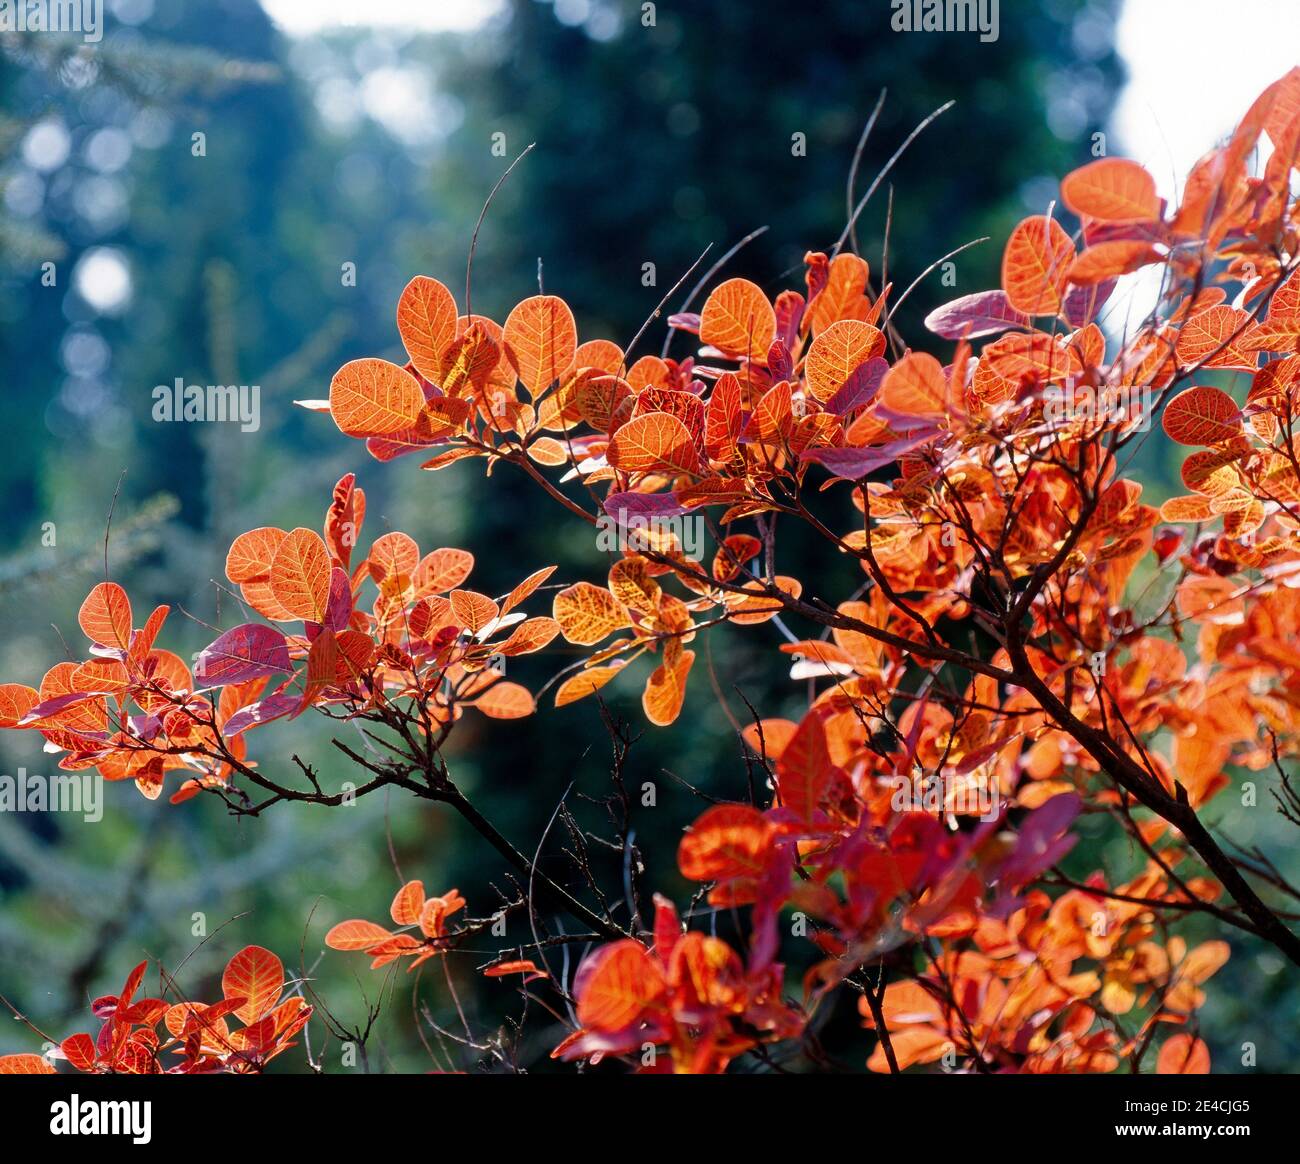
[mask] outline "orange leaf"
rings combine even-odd
[[[413,880],[406,883],[396,894],[391,904],[390,913],[394,923],[400,926],[418,924],[425,901],[425,891],[421,881]]]
[[[1154,179],[1143,167],[1127,159],[1102,158],[1076,169],[1061,181],[1062,202],[1075,214],[1109,222],[1138,222],[1157,218],[1161,210]]]
[[[232,543],[228,552],[225,565],[226,575],[231,582],[239,584],[269,573],[276,550],[287,536],[287,532],[276,527],[259,527],[238,536]]]
[[[643,945],[632,939],[624,939],[602,947],[586,959],[579,969],[576,982],[578,1020],[583,1026],[601,1030],[619,1030],[632,1024],[646,1007],[656,1002],[665,992],[663,973]]]
[[[775,334],[776,322],[772,306],[760,288],[750,281],[742,278],[733,278],[719,285],[709,296],[702,310],[699,336],[702,343],[713,346],[729,356],[763,364]]]
[[[469,705],[493,719],[513,719],[527,717],[535,712],[535,702],[530,692],[519,684],[500,680]]]
[[[580,645],[591,645],[601,640],[614,631],[630,625],[628,613],[609,590],[584,581],[575,584],[556,594],[553,604],[553,616],[560,625],[562,633],[568,642]]]
[[[943,416],[947,414],[949,392],[942,366],[934,356],[923,352],[909,352],[890,368],[881,382],[880,404],[891,412],[906,416]]]
[[[393,575],[413,575],[420,558],[418,545],[410,536],[399,531],[393,531],[378,538],[373,544],[368,557],[371,575],[377,582]]]
[[[558,688],[555,695],[555,704],[557,708],[576,702],[593,694],[617,676],[623,668],[619,665],[591,667],[568,678]]]
[[[441,548],[431,552],[420,561],[414,575],[413,582],[418,596],[443,593],[461,585],[473,570],[474,558],[468,551],[452,548]]]
[[[233,1012],[246,1024],[253,1023],[274,1006],[284,985],[283,965],[276,955],[262,947],[250,945],[233,956],[222,974],[222,992],[226,999],[242,998],[246,1001]]]
[[[1239,407],[1230,395],[1217,388],[1206,386],[1187,388],[1168,403],[1163,418],[1163,426],[1167,435],[1176,442],[1187,445],[1202,446],[1214,445],[1235,439],[1241,432]]]
[[[0,1075],[32,1074],[49,1075],[57,1074],[56,1069],[41,1056],[36,1054],[27,1053],[0,1056]]]
[[[450,291],[439,281],[425,276],[415,276],[405,287],[398,301],[396,317],[398,330],[412,364],[421,375],[431,382],[441,384],[442,355],[455,339],[458,315],[454,299]]]
[[[1002,262],[1002,286],[1013,309],[1031,315],[1054,314],[1060,310],[1070,267],[1075,257],[1074,244],[1059,223],[1040,214],[1022,220],[1013,231],[1006,244]]]
[[[366,358],[350,361],[336,372],[330,386],[330,412],[338,428],[347,435],[357,437],[382,436],[395,433],[414,425],[425,404],[424,395],[417,380],[401,367],[381,359]]]
[[[743,804],[720,804],[707,809],[687,831],[679,844],[678,865],[683,877],[697,881],[725,880],[739,877],[755,877],[763,872],[773,837],[773,827],[759,810]]]
[[[328,551],[321,537],[312,530],[300,527],[288,534],[277,550],[272,562],[269,582],[272,595],[290,617],[318,623],[323,622],[328,600],[331,565]]]
[[[833,767],[828,749],[825,731],[821,718],[815,714],[809,714],[804,717],[794,735],[783,750],[777,765],[777,785],[783,804],[803,820],[811,820],[832,777]]]
[[[549,467],[556,467],[566,464],[570,459],[569,447],[564,443],[554,438],[542,436],[534,438],[529,444],[526,451],[529,458],[539,464]]]
[[[534,617],[523,621],[500,646],[495,648],[496,653],[507,657],[534,652],[547,646],[560,632],[560,625],[551,617]]]
[[[700,458],[687,427],[674,416],[663,413],[650,413],[635,418],[618,429],[608,449],[607,458],[610,465],[625,472],[667,471],[697,475],[701,469]]]
[[[94,1067],[96,1055],[94,1042],[87,1033],[77,1033],[64,1040],[61,1045],[61,1050],[71,1064],[80,1071],[87,1072],[91,1071]]]
[[[884,334],[878,329],[860,321],[846,319],[833,323],[818,335],[809,349],[805,369],[808,391],[816,399],[823,402],[829,400],[858,366],[875,356],[882,355],[885,349]]]
[[[1184,368],[1234,368],[1255,370],[1259,356],[1251,348],[1252,336],[1257,329],[1249,312],[1219,304],[1191,316],[1179,332],[1175,346],[1175,353],[1179,365]]]
[[[1207,1045],[1201,1040],[1185,1032],[1179,1032],[1167,1039],[1161,1048],[1157,1064],[1157,1074],[1208,1074],[1210,1070],[1210,1057]]]
[[[1152,244],[1144,241],[1119,240],[1099,243],[1085,250],[1072,264],[1068,273],[1068,281],[1075,286],[1092,285],[1114,277],[1130,273],[1160,259],[1160,254]]]
[[[674,664],[667,659],[650,675],[643,693],[642,706],[648,720],[657,726],[667,726],[674,722],[680,713],[684,700],[688,675],[694,661],[695,653],[685,649]]]
[[[549,566],[536,571],[514,587],[502,602],[502,615],[508,613],[515,607],[527,599],[542,583],[546,581],[555,570],[555,566]]]
[[[743,595],[729,594],[726,599],[730,620],[739,625],[754,625],[768,621],[784,608],[784,602],[766,593],[766,584],[762,582],[749,582],[741,588],[749,593]],[[796,577],[779,575],[772,582],[778,590],[797,599],[802,594],[802,584]]]
[[[865,294],[869,278],[868,264],[858,256],[843,252],[830,261],[826,283],[810,304],[808,310],[812,331],[817,335],[838,320],[858,318],[855,312],[866,309]]]
[[[1208,498],[1200,495],[1193,494],[1170,499],[1163,503],[1160,510],[1161,520],[1168,522],[1201,522],[1209,520],[1212,516]]]
[[[547,972],[539,969],[532,960],[513,960],[497,963],[487,967],[482,971],[484,976],[496,978],[518,973],[526,974],[531,980],[550,977]]]
[[[337,924],[325,935],[325,944],[331,948],[339,950],[365,950],[393,936],[387,930],[373,922],[361,919],[351,919]]]
[[[444,935],[446,919],[465,908],[466,902],[457,889],[453,888],[441,896],[428,899],[421,914],[420,925],[422,933],[428,938],[437,938]]]
[[[633,390],[629,382],[613,374],[608,374],[592,369],[587,369],[579,375],[574,389],[575,403],[584,421],[598,431],[607,432],[624,414],[621,410],[627,408],[634,395]]]
[[[576,326],[571,310],[563,300],[555,296],[539,295],[525,300],[516,306],[507,318],[503,330],[504,351],[524,385],[535,398],[569,367],[577,350]]]
[[[735,534],[725,538],[716,553],[711,567],[713,577],[721,582],[730,582],[741,573],[745,563],[751,560],[761,552],[763,544],[757,537],[747,534]]]
[[[26,685],[15,683],[0,684],[0,728],[13,728],[41,699],[36,690]]]
[[[129,646],[132,629],[132,610],[126,591],[118,583],[104,582],[94,586],[80,608],[78,619],[81,628],[91,642],[98,645],[125,649]]]
[[[442,378],[442,387],[448,397],[466,396],[466,388],[484,390],[492,379],[501,359],[499,344],[492,337],[487,321],[478,316],[466,327],[463,335],[448,349],[445,362],[447,366]],[[504,391],[508,385],[499,385]]]
[[[476,634],[499,616],[499,609],[496,603],[488,597],[477,592],[457,589],[452,591],[449,597],[453,613],[461,626]]]

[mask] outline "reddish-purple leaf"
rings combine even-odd
[[[876,356],[857,366],[840,388],[825,403],[826,410],[836,415],[844,416],[874,399],[889,368],[888,362],[882,357]]]
[[[228,630],[199,654],[194,669],[195,681],[202,686],[225,686],[279,673],[292,673],[292,666],[285,637],[280,631],[263,624],[247,623]]]
[[[228,739],[233,737],[253,726],[280,718],[293,712],[301,701],[300,696],[288,693],[275,693],[245,707],[234,713],[224,725],[223,732]]]
[[[686,508],[680,505],[671,493],[648,494],[632,492],[617,492],[608,495],[603,504],[606,514],[623,524],[630,518],[644,519],[663,518],[678,516],[687,512]]]
[[[999,333],[1012,327],[1026,325],[1028,317],[1012,308],[1003,290],[992,290],[963,296],[937,308],[925,317],[924,324],[928,330],[946,339],[955,340],[962,338],[972,339]]]
[[[837,476],[851,480],[857,480],[878,469],[897,461],[902,456],[933,439],[940,430],[928,428],[918,434],[914,432],[902,439],[873,447],[819,448],[806,450],[801,455],[801,461],[817,461]]]

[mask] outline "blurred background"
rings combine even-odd
[[[521,481],[465,463],[430,476],[413,457],[384,466],[292,400],[324,396],[337,365],[365,354],[402,360],[393,317],[399,290],[417,272],[439,277],[461,296],[469,240],[487,192],[526,144],[537,144],[496,197],[477,244],[473,307],[499,319],[543,280],[574,307],[581,336],[626,340],[709,242],[715,257],[760,225],[771,228],[728,265],[772,291],[801,284],[804,251],[831,248],[846,221],[846,181],[860,131],[883,88],[889,95],[860,165],[859,194],[918,120],[949,99],[957,100],[893,170],[889,276],[902,287],[947,251],[1048,206],[1060,175],[1092,158],[1096,134],[1148,164],[1165,189],[1294,57],[1296,13],[1287,4],[1237,3],[1238,19],[1268,21],[1248,64],[1211,68],[1221,45],[1212,4],[1180,4],[1178,27],[1153,0],[1055,0],[1002,6],[999,35],[892,33],[887,0],[773,6],[725,0],[368,0],[366,4],[240,0],[108,0],[102,39],[0,32],[0,498],[0,679],[36,684],[50,664],[82,650],[75,609],[102,572],[105,520],[119,480],[109,564],[140,610],[172,604],[165,645],[188,657],[212,636],[178,609],[215,624],[224,553],[235,534],[261,524],[319,526],[335,479],[354,470],[368,495],[367,537],[402,528],[423,548],[457,544],[477,554],[476,588],[499,594],[533,568],[556,562],[565,581],[604,576],[597,546]],[[393,796],[340,810],[282,807],[255,821],[231,819],[208,797],[175,808],[106,785],[104,819],[0,812],[0,991],[57,1035],[83,1028],[87,999],[110,990],[146,954],[172,967],[225,924],[185,965],[184,985],[201,997],[235,949],[256,942],[305,967],[336,1015],[361,1021],[382,983],[360,956],[320,952],[324,930],[346,916],[382,918],[401,878],[421,877],[432,894],[458,885],[478,915],[495,909],[496,856],[446,813]],[[610,745],[591,702],[496,729],[469,715],[453,737],[454,774],[518,846],[531,852],[570,780],[573,811],[594,821],[607,788]],[[697,667],[684,716],[670,733],[643,727],[635,681],[607,687],[611,707],[651,734],[632,747],[628,779],[656,782],[659,806],[637,819],[651,886],[688,902],[673,863],[677,836],[702,807],[683,781],[721,799],[740,796],[746,776],[732,730],[703,669]],[[1300,992],[1277,956],[1233,935],[1234,958],[1213,983],[1204,1028],[1219,1070],[1240,1069],[1241,1042],[1256,1042],[1260,1069],[1300,1069],[1300,1036],[1273,1016],[1295,1014]],[[772,629],[711,639],[720,690],[743,720],[742,694],[767,714],[796,713],[807,692],[782,677]],[[174,382],[260,385],[261,426],[155,423],[151,390]],[[927,278],[899,318],[905,334],[923,346],[922,315],[940,301],[997,284],[998,240],[958,256],[955,288]],[[310,716],[254,735],[256,758],[279,772],[295,750],[335,783],[350,777]],[[426,1070],[430,1062],[414,1033],[405,979],[374,1028],[371,1069]],[[470,1020],[489,1030],[519,1007],[514,985],[474,974],[488,953],[456,961],[452,974]],[[1071,868],[1125,877],[1140,865],[1124,843],[1096,834],[1075,851]],[[1237,810],[1223,798],[1224,825],[1242,844],[1282,837],[1268,808]],[[35,733],[2,734],[0,772],[51,770]],[[867,1046],[850,1006],[826,1032],[828,1049],[861,1068]],[[889,197],[882,189],[858,225],[862,251],[878,273]],[[511,670],[534,689],[568,660],[556,649]],[[441,974],[426,976],[420,996],[440,1022],[455,1012]],[[543,1070],[556,1029],[519,1049],[523,1066]],[[5,1022],[0,1051],[32,1050],[30,1032]],[[1157,497],[1175,480],[1172,463],[1148,465]]]

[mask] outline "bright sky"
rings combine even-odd
[[[355,26],[381,27],[412,31],[470,30],[498,12],[502,6],[501,0],[360,0],[262,0],[263,7],[281,29],[290,34],[311,33],[322,29]]]
[[[1231,129],[1263,88],[1300,62],[1300,3],[1292,0],[1125,0],[1117,32],[1117,46],[1131,74],[1114,114],[1114,127],[1122,153],[1144,164],[1156,178],[1162,194],[1169,197],[1193,163]]]

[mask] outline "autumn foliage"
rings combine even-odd
[[[172,1004],[160,997],[136,997],[144,982],[149,963],[143,961],[132,970],[119,994],[97,998],[89,1005],[92,1015],[102,1022],[96,1036],[79,1032],[61,1040],[50,1057],[68,1064],[78,1073],[170,1074],[259,1073],[268,1062],[295,1045],[294,1038],[307,1024],[313,1013],[298,984],[286,984],[281,960],[265,948],[249,946],[232,956],[221,977],[222,999],[211,1004],[184,999],[176,980],[167,978],[167,991],[183,999]],[[0,1074],[56,1074],[56,1068],[41,1054],[0,1055]]]
[[[89,658],[54,665],[38,687],[0,686],[0,723],[41,734],[68,769],[90,768],[175,804],[204,793],[254,817],[280,802],[341,803],[308,764],[278,775],[250,757],[252,731],[311,710],[365,725],[381,755],[333,742],[365,776],[357,796],[388,786],[452,808],[579,931],[581,962],[568,977],[547,970],[543,945],[505,949],[482,970],[515,981],[561,1022],[552,1057],[652,1071],[713,1072],[795,1056],[819,1070],[818,1024],[846,999],[875,1038],[867,1068],[1010,1072],[1209,1071],[1197,1013],[1235,931],[1252,935],[1300,966],[1300,941],[1277,902],[1297,893],[1265,857],[1228,851],[1202,816],[1244,771],[1272,781],[1280,810],[1300,825],[1300,803],[1285,770],[1300,750],[1300,469],[1293,426],[1300,411],[1300,217],[1291,191],[1300,145],[1300,69],[1265,89],[1228,141],[1196,164],[1175,207],[1135,162],[1098,158],[1061,180],[1060,207],[1023,220],[1004,243],[1000,288],[961,297],[929,314],[924,350],[906,345],[895,317],[908,297],[844,245],[807,255],[802,286],[770,295],[743,277],[715,282],[699,310],[672,313],[660,356],[580,337],[569,305],[550,293],[524,299],[500,324],[459,305],[443,283],[419,275],[401,293],[395,322],[410,362],[356,359],[335,373],[327,400],[303,401],[382,462],[414,453],[431,472],[469,461],[526,473],[562,520],[629,530],[628,544],[599,578],[556,580],[542,567],[496,597],[469,588],[473,555],[387,532],[360,550],[366,499],[350,473],[337,484],[319,530],[258,527],[231,544],[225,574],[256,620],[219,632],[192,668],[158,643],[168,608],[138,619],[117,583],[96,585],[80,611]],[[758,777],[747,798],[707,806],[680,839],[678,872],[698,893],[685,918],[669,898],[542,872],[469,803],[442,748],[465,711],[499,720],[551,713],[498,665],[562,640],[583,654],[547,684],[553,708],[636,683],[647,722],[665,728],[683,715],[701,638],[721,624],[753,628],[813,695],[797,720],[755,714],[739,732]],[[253,1070],[284,1049],[313,1012],[297,994],[283,1001],[278,960],[253,947],[232,959],[222,1003],[132,1001],[143,967],[118,997],[95,1003],[102,1033],[63,1041],[63,1057],[80,1070],[181,1070]],[[397,892],[388,922],[348,919],[324,935],[329,948],[413,969],[491,931],[487,886],[431,896],[414,880]],[[1134,877],[1062,871],[1084,816],[1106,819],[1146,862]],[[1185,447],[1183,494],[1155,506],[1134,476],[1134,454],[1154,442]],[[852,594],[824,593],[823,562],[784,556],[777,531],[795,523],[819,537],[829,561],[852,560],[862,575]],[[1158,306],[1138,321],[1106,314],[1119,278],[1144,269],[1164,276]],[[745,919],[735,942],[692,922],[702,905]],[[692,558],[676,532],[689,519],[708,527],[712,554]],[[1224,935],[1194,944],[1175,930],[1199,914]],[[612,843],[635,849],[626,820]],[[37,1069],[21,1054],[0,1068]]]

